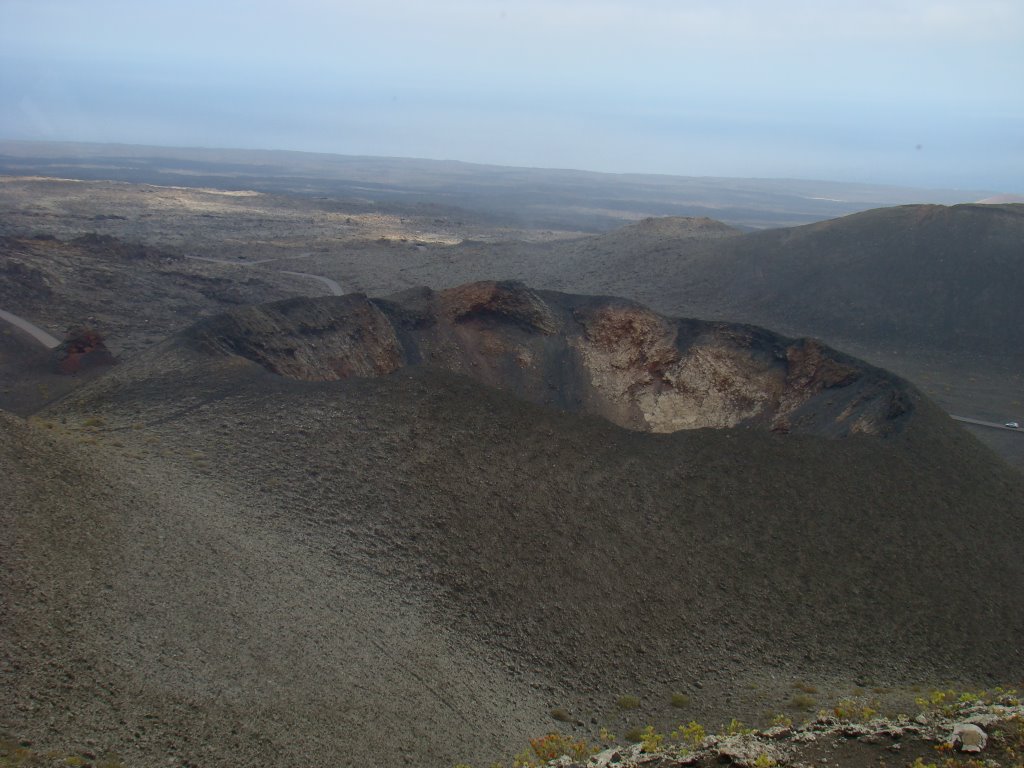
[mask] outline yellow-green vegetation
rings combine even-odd
[[[814,694],[818,693],[818,689],[815,686],[802,681],[797,681],[792,684],[792,687],[797,690],[807,694]]]
[[[616,704],[617,708],[621,710],[632,710],[640,707],[640,698],[634,695],[622,695],[617,699]]]
[[[1024,768],[1024,717],[1016,715],[1003,721],[989,731],[990,741],[986,760],[968,758],[964,755],[952,755],[952,745],[943,743],[934,748],[941,754],[934,762],[919,758],[906,764],[907,768],[989,768],[997,764],[1006,768]],[[542,768],[551,760],[566,756],[575,761],[584,762],[600,750],[599,746],[553,731],[542,737],[531,740],[529,747],[515,756],[510,764],[494,763],[490,768]],[[675,754],[684,757],[700,747],[710,734],[702,724],[692,720],[666,734],[660,732],[652,725],[632,728],[624,734],[625,741],[640,745],[643,752]],[[1020,706],[1022,702],[1016,690],[995,688],[989,691],[973,692],[958,692],[952,689],[936,690],[918,698],[918,704],[927,711],[955,713],[964,706],[974,703]],[[822,717],[834,716],[842,720],[869,720],[877,714],[874,702],[849,698],[820,713]],[[748,736],[757,732],[734,717],[719,731],[720,736]],[[761,752],[749,765],[759,768],[773,768],[780,764],[767,752]],[[770,717],[771,726],[792,727],[793,721],[789,716],[780,713]],[[620,709],[637,708],[640,700],[635,696],[623,696],[617,701]],[[614,733],[602,726],[599,731],[600,744],[609,745],[618,741]],[[25,762],[5,762],[0,749],[0,768],[33,764]],[[473,768],[461,762],[453,768]],[[118,764],[111,764],[109,768],[118,768]],[[108,768],[99,763],[96,768]]]
[[[872,702],[871,704],[860,702],[850,699],[845,699],[834,706],[832,712],[838,718],[844,720],[856,720],[869,721],[878,714],[876,707],[878,702]]]
[[[726,736],[747,735],[754,733],[754,729],[746,727],[743,722],[733,717],[728,725],[723,729]]]
[[[653,725],[633,728],[626,732],[625,737],[627,741],[640,744],[643,751],[647,753],[655,753],[661,751],[669,751],[676,752],[682,755],[697,747],[703,742],[707,735],[705,728],[694,720],[689,723],[680,726],[667,735],[657,731]]]
[[[796,693],[790,698],[789,706],[795,709],[806,711],[812,711],[815,707],[817,703],[814,697],[805,693]]]
[[[679,693],[673,693],[670,700],[671,706],[677,708],[687,708],[690,704],[690,698],[687,694]]]
[[[703,742],[707,735],[706,729],[699,723],[691,720],[688,724],[680,726],[670,734],[670,738],[674,741],[683,743],[691,747],[697,747]]]
[[[1016,689],[1006,689],[1002,687],[997,687],[990,690],[984,690],[977,692],[964,691],[960,692],[953,689],[939,689],[933,690],[925,696],[917,697],[915,702],[922,712],[935,712],[947,716],[951,716],[962,706],[975,703],[990,704],[1000,704],[1010,706],[1016,706],[1022,704],[1022,700]]]
[[[99,428],[105,425],[107,421],[102,417],[97,416],[95,417],[89,417],[82,422],[82,427],[92,429]]]
[[[1003,751],[1007,759],[1015,766],[1019,768],[1024,768],[1024,717],[1014,716],[1000,725],[992,734],[993,746]]]
[[[664,734],[657,733],[652,725],[648,725],[642,730],[640,743],[644,752],[652,753],[660,750],[665,739]]]
[[[569,736],[553,731],[542,737],[531,739],[529,749],[522,752],[513,759],[513,768],[538,768],[553,759],[566,755],[576,760],[585,760],[597,750],[581,740],[574,740]]]
[[[657,732],[653,725],[648,725],[642,728],[634,728],[629,730],[625,735],[627,740],[631,742],[640,744],[644,752],[651,753],[659,751],[662,747],[665,740],[665,735]]]
[[[973,759],[969,759],[965,761],[959,760],[953,757],[947,757],[941,763],[935,762],[926,762],[923,758],[919,757],[912,763],[908,764],[908,768],[988,768],[988,764],[985,761]]]

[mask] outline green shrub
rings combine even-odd
[[[706,738],[707,734],[704,726],[695,721],[690,721],[688,724],[680,726],[670,734],[670,738],[675,741],[684,743],[692,747],[696,747]]]
[[[640,706],[640,698],[633,695],[622,695],[617,699],[616,706],[621,710],[629,710],[638,709]]]
[[[788,705],[793,708],[805,711],[812,711],[816,705],[816,700],[810,695],[803,693],[793,694]]]

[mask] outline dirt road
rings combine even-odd
[[[4,320],[27,333],[46,347],[50,349],[56,348],[61,342],[46,331],[33,324],[27,320],[4,310],[0,310],[0,319]]]

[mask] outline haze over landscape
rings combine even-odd
[[[745,0],[340,2],[6,2],[0,3],[0,768],[247,768],[251,765],[458,768],[810,768],[1021,768],[1024,762],[1024,395],[1024,5],[1007,0],[832,3]]]
[[[795,1],[474,0],[351,2],[217,2],[136,3],[125,0],[7,0],[0,5],[0,137],[185,146],[257,148],[460,160],[493,164],[684,175],[803,178],[1024,193],[1024,102],[1019,95],[1024,66],[1024,7],[1014,0],[826,3]]]

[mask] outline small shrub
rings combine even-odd
[[[840,719],[845,720],[853,720],[858,719],[866,721],[877,715],[877,711],[869,705],[850,700],[843,700],[833,708],[833,714]]]
[[[743,722],[733,717],[725,729],[725,733],[727,736],[748,735],[754,732],[754,729],[746,727]]]
[[[812,711],[816,705],[816,700],[810,695],[803,693],[793,694],[790,700],[789,705],[793,708],[805,711]]]
[[[993,740],[995,744],[1003,749],[1007,758],[1015,764],[1024,765],[1024,718],[1018,715],[1011,718],[1001,724],[1000,728],[993,733]]]
[[[648,725],[643,730],[641,734],[641,743],[643,751],[649,753],[653,753],[659,751],[665,739],[665,734],[657,733],[652,725]]]
[[[550,716],[557,721],[562,722],[571,722],[574,720],[566,709],[562,708],[555,708],[549,711]]]
[[[625,740],[630,743],[640,743],[643,738],[643,728],[639,727],[634,727],[627,730],[624,735]]]
[[[633,695],[622,695],[617,699],[616,706],[621,710],[632,710],[640,708],[640,698]]]
[[[960,703],[958,694],[952,689],[944,690],[933,690],[925,697],[919,697],[915,699],[915,702],[922,712],[937,712],[947,716],[953,715],[959,707]]]
[[[673,693],[670,700],[671,706],[677,708],[687,708],[690,704],[690,698],[688,695],[681,693]]]
[[[1001,704],[1007,706],[1020,706],[1024,701],[1015,689],[1005,689],[1000,686],[993,689],[990,695],[991,703]]]
[[[818,689],[814,686],[802,681],[798,681],[793,683],[792,687],[796,690],[800,691],[807,694],[818,694]]]
[[[531,749],[540,760],[547,761],[555,759],[565,755],[578,760],[586,760],[593,752],[584,741],[574,741],[569,737],[557,732],[551,732],[545,736],[530,740]]]
[[[776,761],[765,753],[760,753],[751,765],[755,768],[772,768],[777,765]]]
[[[691,721],[686,725],[682,725],[670,734],[672,740],[684,743],[692,747],[697,747],[707,736],[706,729],[702,725],[695,721]]]

